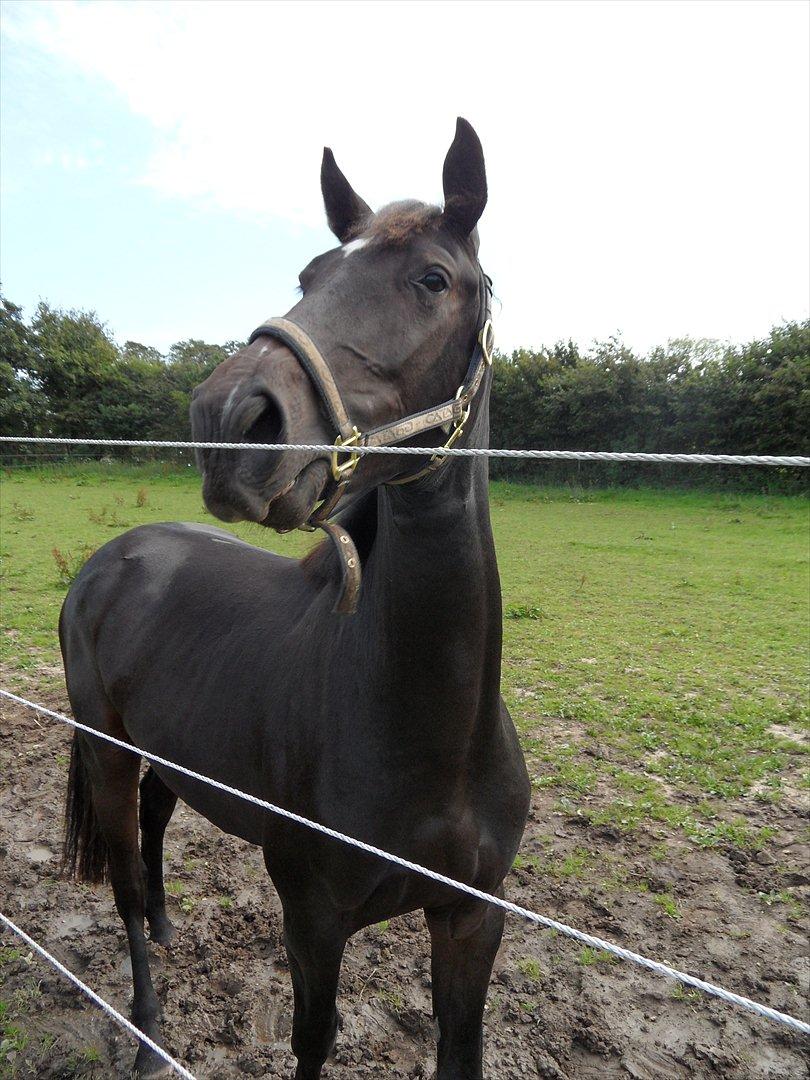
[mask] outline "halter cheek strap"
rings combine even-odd
[[[330,368],[314,342],[304,330],[293,322],[285,318],[273,318],[253,331],[247,344],[252,344],[259,336],[267,336],[280,341],[292,351],[308,375],[323,401],[333,424],[342,440],[347,440],[355,430],[348,418],[348,414]]]
[[[314,342],[300,326],[285,318],[270,319],[251,333],[248,345],[263,335],[280,341],[292,351],[306,372],[323,402],[330,419],[338,434],[335,440],[335,446],[391,446],[431,430],[450,425],[450,434],[442,448],[451,448],[462,435],[471,411],[472,403],[482,384],[485,371],[492,363],[494,333],[491,318],[491,281],[480,271],[480,307],[476,342],[464,380],[453,399],[362,433],[352,422],[330,367]],[[360,583],[360,561],[355,547],[346,531],[330,520],[342,496],[346,493],[359,460],[360,454],[341,455],[333,450],[331,464],[332,480],[321,503],[303,528],[324,530],[337,550],[342,572],[341,592],[334,610],[343,614],[353,613],[356,608]],[[433,453],[427,466],[414,473],[388,481],[389,484],[404,484],[417,480],[441,468],[449,458]]]

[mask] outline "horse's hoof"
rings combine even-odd
[[[158,1065],[148,1071],[144,1071],[134,1067],[131,1075],[133,1080],[165,1080],[176,1075],[174,1069],[162,1062]]]
[[[160,945],[165,946],[170,945],[177,935],[177,930],[168,918],[168,916],[161,919],[156,919],[154,923],[150,922],[150,939]]]
[[[174,1070],[161,1058],[146,1046],[141,1046],[136,1057],[132,1073],[133,1080],[164,1080],[175,1075]]]

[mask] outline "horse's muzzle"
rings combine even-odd
[[[320,497],[328,477],[328,461],[323,457],[317,460],[311,452],[282,451],[258,449],[197,449],[197,461],[203,476],[203,499],[209,511],[223,521],[249,520],[280,530],[293,529],[304,523]],[[294,423],[294,417],[287,417],[283,405],[257,375],[235,383],[205,382],[194,394],[191,409],[192,431],[195,441],[214,442],[275,444],[287,440],[287,419]]]

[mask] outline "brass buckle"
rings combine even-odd
[[[333,479],[337,482],[348,480],[360,460],[360,455],[355,453],[350,454],[347,460],[338,461],[338,450],[333,450],[331,456],[331,470]],[[337,436],[334,441],[334,446],[347,446],[356,445],[361,437],[360,431],[353,425],[352,434],[345,439]]]
[[[446,450],[453,447],[463,433],[465,425],[471,413],[471,404],[468,404],[459,420],[454,422],[454,427],[449,436],[442,449]],[[455,400],[459,399],[464,389],[463,385],[458,388],[455,396]],[[433,461],[446,459],[434,454],[432,458]]]
[[[486,365],[491,367],[493,360],[493,353],[495,341],[494,331],[494,327],[491,319],[487,319],[479,334],[479,340]]]

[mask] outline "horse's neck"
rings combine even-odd
[[[454,459],[442,466],[436,481],[386,489],[379,499],[377,533],[364,574],[369,593],[364,609],[365,633],[374,634],[381,647],[374,650],[395,694],[402,694],[404,709],[450,749],[454,740],[468,738],[473,726],[494,722],[498,716],[502,628],[500,587],[489,515],[487,467],[484,459]],[[485,406],[469,443],[486,443],[487,421]]]

